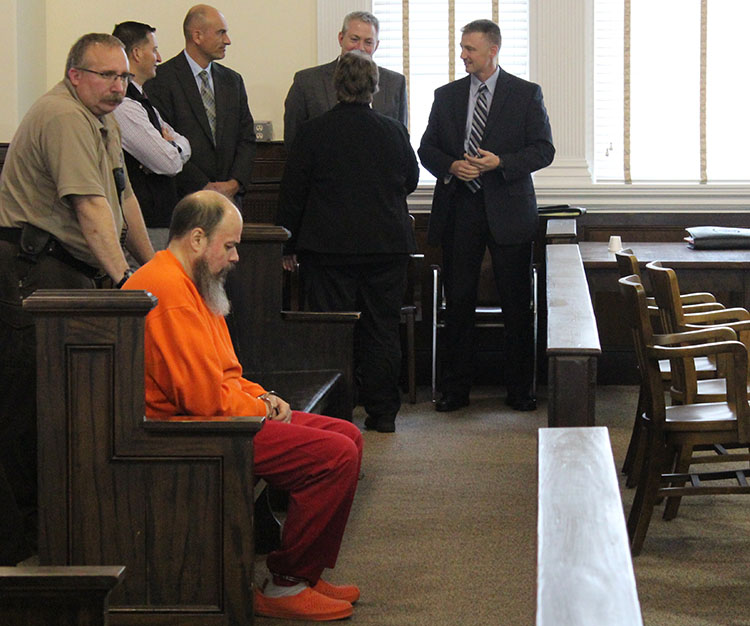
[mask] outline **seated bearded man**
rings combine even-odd
[[[175,207],[170,228],[168,248],[158,253],[129,279],[124,288],[148,290],[158,298],[158,304],[146,317],[145,335],[146,415],[153,418],[177,415],[266,416],[264,426],[254,438],[254,474],[266,480],[270,485],[289,492],[289,507],[279,550],[267,555],[270,576],[255,597],[255,613],[272,617],[321,621],[349,617],[360,592],[355,586],[335,586],[320,579],[323,568],[334,568],[357,485],[362,455],[362,434],[352,423],[343,420],[291,410],[288,402],[243,377],[224,318],[231,308],[223,286],[227,274],[237,261],[243,221],[239,212],[225,196],[213,191],[200,191],[183,198]]]

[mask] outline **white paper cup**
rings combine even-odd
[[[608,247],[609,251],[614,253],[615,252],[619,252],[622,248],[622,241],[621,236],[617,236],[613,235],[614,236],[610,236]]]

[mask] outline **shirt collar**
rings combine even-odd
[[[495,70],[491,76],[484,82],[491,96],[494,95],[495,88],[499,75],[499,66],[496,66]],[[471,76],[471,82],[470,89],[472,97],[475,97],[479,89],[479,87],[482,83],[473,73]]]
[[[200,72],[205,71],[199,64],[195,62],[185,49],[184,54],[195,78]],[[212,65],[211,61],[205,69],[205,70],[211,76]]]

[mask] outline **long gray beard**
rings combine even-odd
[[[199,259],[196,263],[194,271],[196,286],[199,292],[209,309],[215,314],[225,317],[231,312],[231,304],[226,293],[225,286],[225,282],[230,266],[223,270],[219,274],[215,275],[210,272],[206,259]]]

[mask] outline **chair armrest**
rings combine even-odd
[[[712,302],[716,302],[716,298],[713,294],[706,292],[693,292],[695,293],[681,294],[680,299],[683,305],[690,304],[705,303]]]
[[[720,323],[723,321],[737,321],[750,319],[750,312],[742,308],[732,308],[712,311],[708,311],[700,313],[685,313],[685,322],[689,323],[704,322],[714,324]]]
[[[661,346],[680,346],[685,344],[708,343],[719,341],[734,341],[738,338],[734,330],[725,326],[716,326],[714,327],[700,327],[694,330],[683,332],[667,334],[655,335],[653,339],[654,345]]]
[[[651,359],[661,360],[666,359],[671,359],[692,358],[700,356],[707,356],[743,353],[746,358],[747,352],[746,346],[738,341],[719,341],[721,342],[703,343],[686,346],[666,346],[656,345],[647,347],[647,356]]]
[[[705,303],[683,304],[683,313],[689,314],[713,311],[721,310],[725,310],[725,306],[717,302],[703,302]]]

